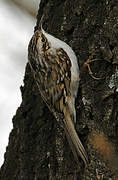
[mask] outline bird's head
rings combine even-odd
[[[37,30],[35,33],[35,37],[37,40],[36,45],[37,43],[37,49],[39,49],[43,51],[47,50],[49,48],[49,44],[47,39],[41,30]]]

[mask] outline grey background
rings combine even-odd
[[[30,39],[32,35],[36,20],[35,15],[36,17],[39,2],[41,1],[37,0],[23,0],[19,1],[15,0],[14,1],[6,0],[0,0],[0,166],[1,166],[3,162],[4,154],[6,147],[8,144],[8,140],[9,134],[12,128],[12,119],[15,114],[16,111],[21,102],[21,99],[20,86],[23,85],[23,79],[25,68],[25,67],[27,60],[27,47]]]

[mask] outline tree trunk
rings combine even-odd
[[[41,16],[44,14],[44,29],[50,34],[68,43],[74,50],[78,58],[78,63],[81,68],[87,59],[92,59],[96,60],[89,64],[93,73],[90,77],[87,67],[84,72],[81,69],[81,77],[78,95],[76,101],[77,120],[76,129],[81,140],[88,154],[89,160],[88,168],[85,168],[81,159],[80,160],[80,165],[77,165],[74,160],[73,155],[69,147],[63,128],[58,124],[53,116],[49,111],[39,94],[38,90],[33,78],[29,65],[27,63],[24,81],[24,87],[21,87],[22,97],[22,103],[13,119],[13,129],[10,134],[9,139],[9,143],[5,155],[5,159],[0,171],[0,180],[53,180],[57,179],[62,180],[103,180],[118,180],[118,137],[118,72],[117,68],[118,62],[118,6],[117,1],[113,0],[78,0],[46,0],[42,0],[40,6],[37,18],[37,24],[34,30],[38,29]],[[102,79],[93,79],[92,75]]]

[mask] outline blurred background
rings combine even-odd
[[[38,11],[40,0],[0,0],[0,167],[3,163],[4,159],[4,154],[6,150],[6,146],[8,145],[8,140],[9,134],[12,128],[12,119],[15,114],[18,107],[20,106],[21,100],[20,86],[23,85],[23,81],[25,69],[25,66],[27,62],[27,49],[29,41],[33,33],[34,28],[36,21],[37,9]]]

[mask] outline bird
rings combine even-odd
[[[42,98],[48,107],[55,117],[58,122],[62,125],[64,130],[74,158],[79,165],[79,156],[83,161],[86,167],[88,163],[88,157],[84,147],[81,142],[79,138],[75,128],[76,120],[75,99],[77,95],[79,84],[79,68],[77,60],[75,53],[69,45],[63,41],[46,32],[41,25],[41,28],[35,31],[29,43],[28,50],[28,61],[32,71],[34,79],[38,88],[40,94]],[[62,116],[58,116],[59,113]]]

